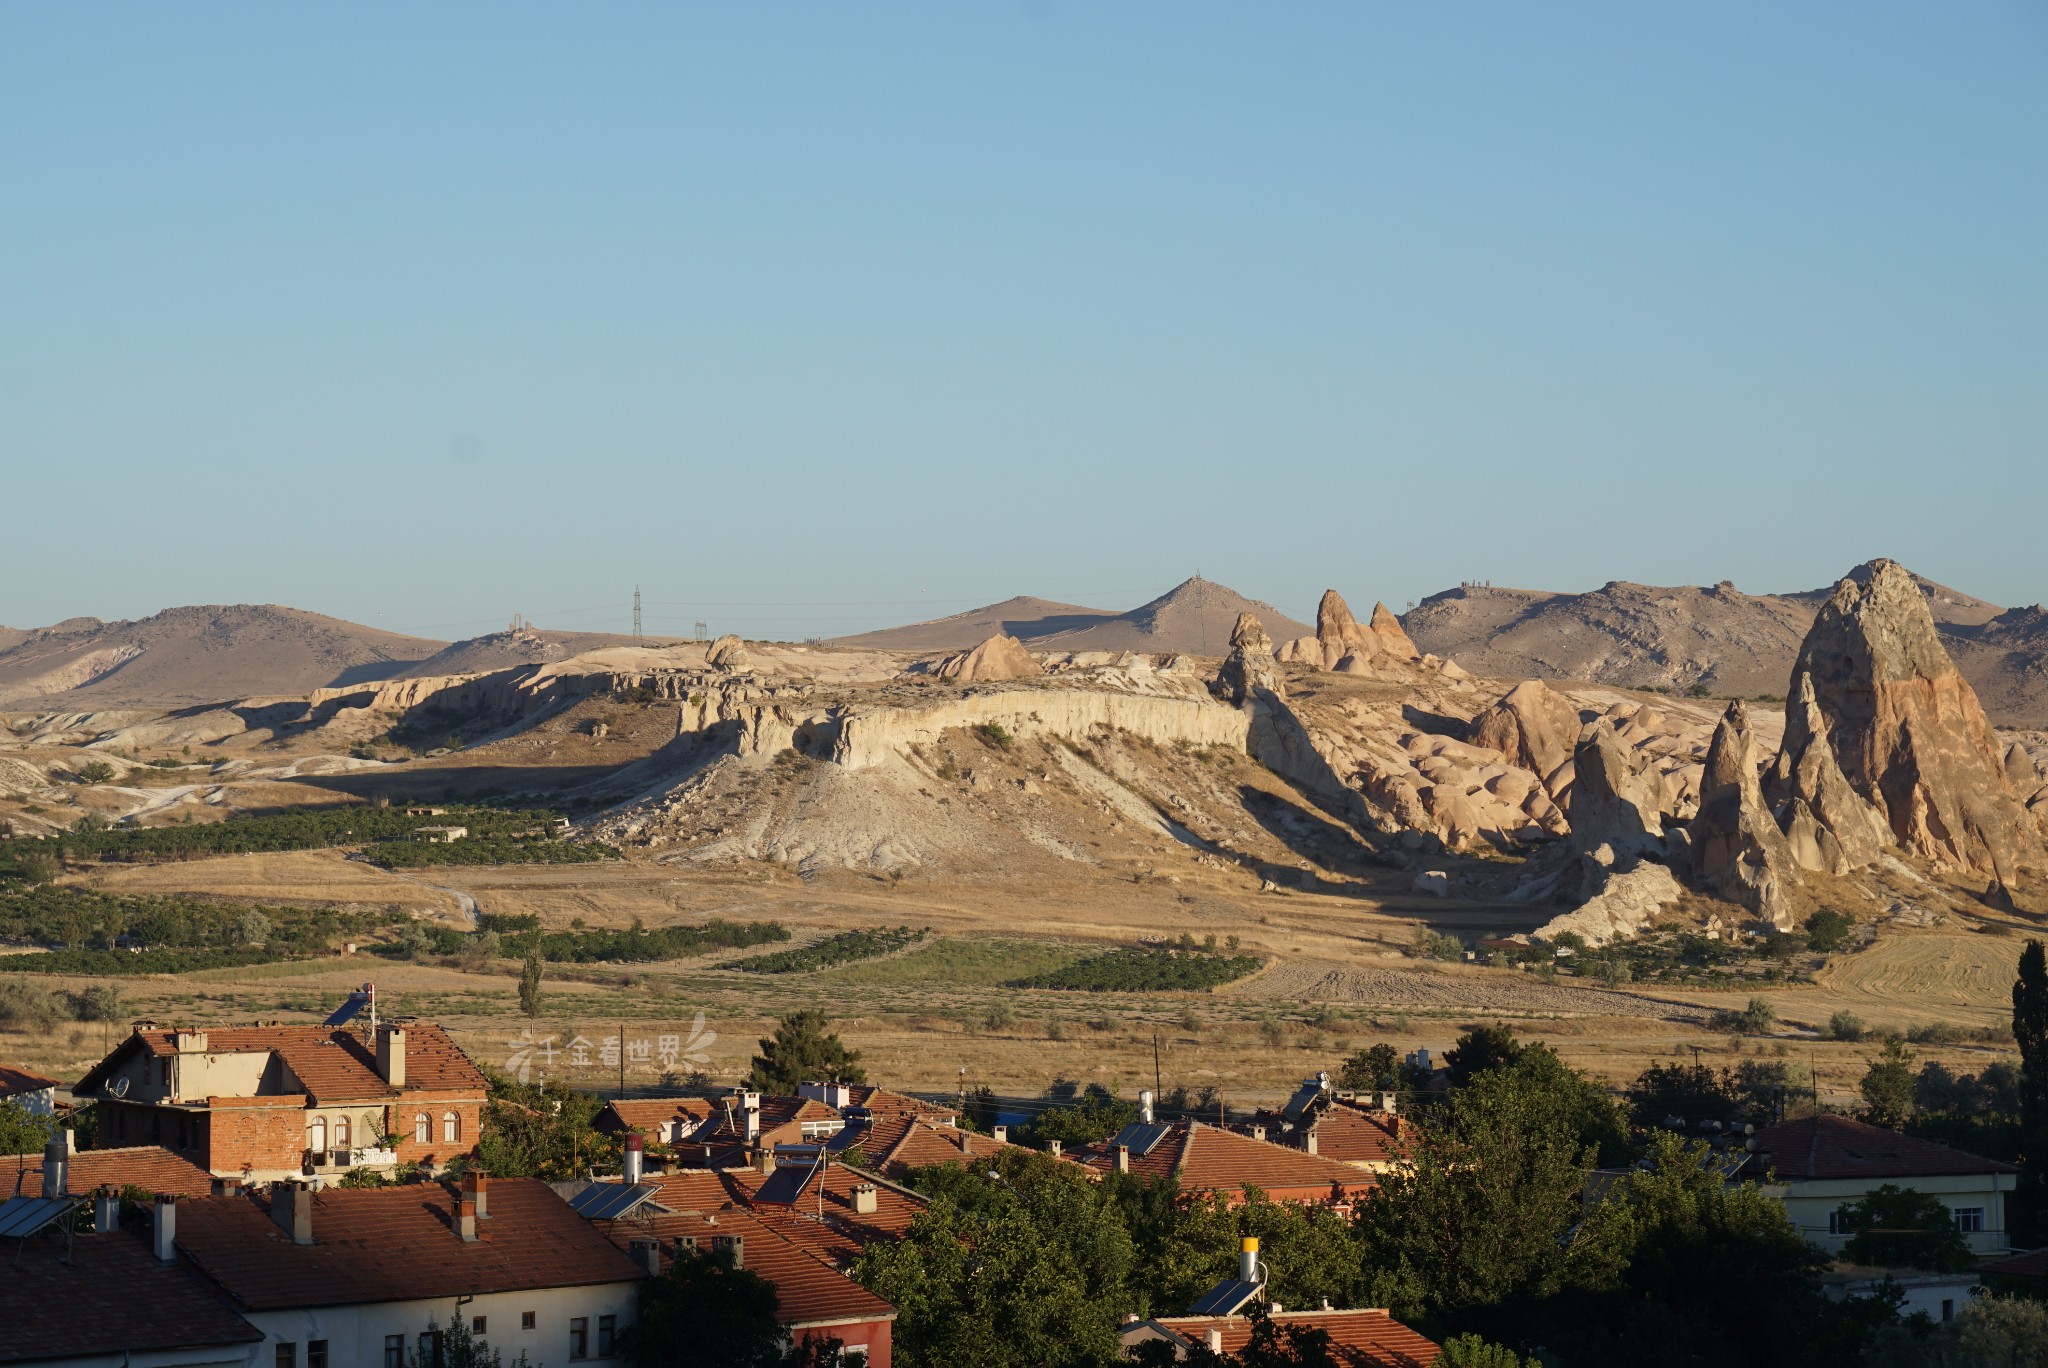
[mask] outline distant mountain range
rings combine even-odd
[[[302,696],[313,690],[399,677],[479,672],[548,661],[632,641],[625,635],[520,628],[451,643],[391,633],[283,606],[178,607],[138,621],[108,623],[86,617],[31,631],[0,627],[0,704],[15,710],[169,707],[264,695]],[[1800,642],[1831,587],[1783,594],[1745,595],[1731,585],[1660,587],[1616,581],[1584,594],[1467,585],[1430,596],[1401,619],[1417,645],[1487,677],[1594,681],[1619,686],[1755,696],[1783,695]],[[1133,651],[1222,655],[1239,612],[1257,614],[1276,643],[1314,632],[1310,625],[1199,576],[1136,608],[1120,612],[1023,596],[940,619],[840,638],[833,645],[921,653],[965,650],[1001,630],[1040,652]],[[1920,582],[1948,647],[1998,725],[2048,729],[2048,611],[2038,605],[2008,610],[1924,579]]]

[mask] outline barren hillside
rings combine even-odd
[[[1715,695],[1783,696],[1793,661],[1817,608],[1832,589],[1773,595],[1745,595],[1732,585],[1659,587],[1616,581],[1584,594],[1467,585],[1431,596],[1402,618],[1419,648],[1452,658],[1474,672],[1501,677],[1584,680],[1622,687],[1683,691],[1698,683]],[[2048,726],[2048,615],[2037,608],[2003,612],[1996,606],[1922,578],[1920,583],[1946,644],[1999,726]]]
[[[1125,651],[1219,655],[1227,651],[1231,632],[1239,613],[1250,612],[1259,618],[1277,641],[1315,633],[1313,627],[1288,617],[1269,604],[1248,599],[1225,586],[1195,576],[1138,608],[1087,625],[1021,639],[1034,650],[1062,652]]]
[[[31,631],[0,650],[0,699],[17,707],[95,708],[169,705],[277,694],[305,694],[314,689],[389,677],[441,649],[444,643],[391,633],[296,609],[271,605],[177,607],[138,621],[106,622],[86,617]]]
[[[637,644],[630,635],[583,632],[568,632],[522,627],[455,642],[399,672],[393,677],[412,678],[486,672],[563,660],[569,657],[612,647],[630,647]],[[648,645],[669,645],[669,639],[649,639]]]
[[[1115,616],[1111,611],[1066,604],[1029,596],[1021,596],[939,619],[836,639],[834,645],[886,650],[932,651],[968,649],[995,634],[1006,634],[1028,642],[1044,635],[1081,628]]]

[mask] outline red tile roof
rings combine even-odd
[[[2048,1249],[2040,1249],[1974,1265],[1976,1273],[1999,1274],[2016,1277],[2041,1278],[2048,1275]]]
[[[1885,1180],[1934,1176],[2018,1173],[2015,1166],[1838,1116],[1822,1114],[1765,1127],[1754,1136],[1756,1157],[1749,1167],[1752,1172],[1767,1168],[1783,1181],[1858,1179]]]
[[[950,1125],[936,1125],[920,1118],[904,1117],[902,1131],[891,1140],[885,1129],[878,1126],[872,1141],[863,1140],[861,1147],[868,1166],[891,1177],[897,1177],[914,1169],[937,1164],[961,1164],[971,1160],[991,1158],[1010,1146],[991,1137]]]
[[[1320,1330],[1329,1335],[1334,1360],[1345,1368],[1431,1368],[1441,1352],[1440,1346],[1395,1320],[1385,1309],[1363,1310],[1285,1311],[1270,1317],[1276,1326]],[[1149,1326],[1165,1330],[1190,1345],[1207,1345],[1210,1329],[1221,1331],[1223,1353],[1234,1354],[1245,1348],[1252,1334],[1252,1322],[1245,1317],[1166,1317],[1125,1328],[1124,1339],[1127,1346],[1146,1336],[1131,1333],[1139,1327]]]
[[[62,1086],[58,1080],[28,1070],[0,1065],[0,1098],[7,1098],[54,1088]]]
[[[67,1156],[67,1191],[73,1195],[88,1195],[109,1184],[122,1188],[133,1187],[190,1198],[208,1197],[212,1192],[211,1174],[185,1158],[160,1146],[134,1147],[79,1151]],[[0,1198],[20,1194],[41,1195],[42,1155],[0,1156]]]
[[[180,1207],[177,1245],[242,1307],[258,1310],[410,1300],[636,1280],[642,1271],[542,1182],[533,1179],[491,1180],[477,1241],[463,1242],[455,1229],[455,1195],[441,1184],[413,1184],[381,1189],[325,1188],[313,1196],[313,1245],[297,1246],[271,1219],[267,1200],[259,1196],[216,1197]]]
[[[666,1241],[689,1238],[706,1248],[715,1237],[740,1236],[742,1266],[774,1283],[778,1298],[778,1317],[784,1325],[796,1329],[861,1321],[893,1321],[896,1308],[833,1267],[822,1258],[784,1237],[753,1213],[742,1210],[722,1210],[715,1213],[660,1215],[645,1223],[636,1221],[607,1223],[613,1239],[626,1249],[632,1241],[653,1235]]]
[[[650,1178],[661,1187],[657,1202],[673,1211],[703,1213],[742,1209],[787,1237],[843,1268],[868,1244],[879,1240],[901,1238],[927,1202],[923,1197],[854,1169],[834,1164],[796,1207],[756,1204],[755,1198],[766,1178],[755,1169],[681,1170]],[[876,1186],[876,1211],[864,1214],[854,1211],[853,1187],[870,1182]]]
[[[849,1088],[852,1105],[865,1108],[872,1113],[915,1113],[941,1119],[957,1117],[955,1107],[929,1101],[872,1085],[854,1085]]]
[[[315,1105],[382,1100],[419,1091],[464,1093],[482,1096],[487,1085],[482,1074],[440,1025],[413,1022],[406,1029],[406,1086],[402,1091],[389,1086],[377,1071],[374,1053],[355,1028],[299,1025],[205,1028],[208,1053],[274,1053],[281,1059]],[[136,1030],[73,1088],[81,1096],[95,1093],[115,1061],[138,1049],[155,1058],[177,1054],[173,1029]]]
[[[709,1118],[717,1107],[711,1100],[700,1098],[615,1099],[603,1108],[593,1122],[594,1128],[606,1133],[636,1131],[658,1142],[666,1143],[675,1125],[680,1123],[687,1132]]]
[[[35,1237],[7,1250],[0,1285],[0,1364],[104,1356],[115,1362],[125,1353],[237,1346],[262,1340],[265,1336],[234,1312],[217,1291],[187,1267],[157,1262],[145,1237],[127,1231],[74,1236],[68,1246],[64,1238]],[[241,1360],[248,1351],[230,1349],[206,1356],[208,1361]]]
[[[1184,1193],[1237,1192],[1248,1184],[1269,1192],[1303,1193],[1310,1190],[1336,1197],[1360,1194],[1375,1186],[1373,1178],[1352,1165],[1193,1121],[1172,1122],[1167,1134],[1146,1154],[1131,1153],[1128,1172],[1157,1179],[1174,1178]],[[1103,1173],[1115,1171],[1115,1154],[1107,1140],[1074,1155],[1076,1159]]]

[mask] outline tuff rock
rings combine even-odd
[[[990,682],[1036,677],[1044,673],[1039,663],[1017,639],[999,631],[974,647],[945,658],[933,671],[938,677],[959,682]]]
[[[713,641],[706,652],[706,662],[710,667],[731,672],[745,671],[753,662],[741,638],[733,634],[726,634]]]
[[[1787,890],[1798,866],[1792,848],[1763,799],[1755,744],[1745,707],[1738,700],[1729,706],[1710,743],[1700,790],[1700,809],[1688,827],[1695,877],[1704,888],[1758,912],[1784,931],[1795,924]]]
[[[1271,638],[1257,617],[1249,612],[1240,612],[1232,633],[1230,654],[1225,658],[1211,687],[1212,692],[1226,701],[1241,706],[1261,690],[1277,697],[1284,693],[1278,678]]]
[[[1571,776],[1565,767],[1573,758],[1581,730],[1578,708],[1539,680],[1529,680],[1515,686],[1492,707],[1473,720],[1467,738],[1472,744],[1497,750],[1515,764],[1534,773],[1555,799]]]

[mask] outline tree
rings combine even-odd
[[[260,946],[268,939],[272,929],[270,919],[259,911],[251,909],[241,914],[237,922],[237,937],[243,945]]]
[[[1402,1056],[1391,1044],[1378,1043],[1357,1052],[1340,1064],[1337,1081],[1340,1088],[1353,1091],[1374,1091],[1399,1089],[1404,1086]]]
[[[1113,1135],[1139,1118],[1136,1104],[1119,1098],[1112,1087],[1092,1082],[1076,1094],[1056,1084],[1046,1094],[1047,1107],[1016,1131],[1016,1142],[1036,1149],[1048,1149],[1054,1139],[1069,1147],[1091,1143]]]
[[[417,1339],[408,1360],[410,1368],[499,1368],[506,1363],[498,1350],[475,1338],[465,1317],[451,1312],[448,1322]],[[530,1362],[523,1349],[508,1368],[520,1368]]]
[[[1859,1085],[1865,1104],[1863,1119],[1870,1124],[1901,1131],[1914,1116],[1915,1079],[1912,1067],[1914,1056],[1901,1039],[1889,1038],[1877,1057],[1869,1060],[1866,1073]]]
[[[102,983],[89,985],[70,994],[74,1015],[80,1022],[118,1022],[126,1013],[126,1004],[122,988],[115,984]]]
[[[1078,1167],[1012,1148],[992,1159],[990,1168],[941,1167],[916,1171],[910,1178],[933,1196],[901,1240],[868,1244],[857,1259],[855,1277],[899,1309],[894,1329],[894,1358],[906,1368],[938,1368],[969,1363],[995,1368],[1106,1364],[1119,1358],[1118,1315],[1128,1307],[1127,1283],[1133,1263],[1133,1246],[1109,1191],[1087,1179]]]
[[[2021,954],[2012,993],[2012,1032],[2021,1056],[2019,1161],[2023,1171],[2011,1210],[2016,1236],[2028,1244],[2039,1244],[2048,1222],[2048,1128],[2048,955],[2041,940],[2031,938]]]
[[[753,1058],[749,1086],[765,1095],[794,1096],[802,1082],[832,1080],[861,1085],[867,1078],[859,1065],[860,1053],[847,1049],[838,1036],[828,1030],[828,1018],[819,1010],[802,1010],[782,1017],[772,1036],[760,1039],[761,1053]]]
[[[543,967],[537,947],[528,951],[518,982],[518,998],[521,1012],[530,1019],[536,1019],[540,1013]]]
[[[17,856],[15,864],[25,883],[31,888],[54,883],[59,871],[58,862],[54,856],[44,851],[30,851]]]
[[[1514,1333],[1530,1309],[1573,1288],[1607,1288],[1615,1283],[1627,1251],[1626,1228],[1605,1204],[1588,1212],[1581,1198],[1595,1152],[1579,1140],[1578,1102],[1537,1069],[1498,1067],[1479,1072],[1421,1124],[1417,1137],[1358,1208],[1355,1216],[1372,1305],[1389,1307],[1400,1320],[1421,1320],[1446,1329]]]
[[[1479,1026],[1461,1035],[1444,1056],[1452,1088],[1467,1086],[1479,1073],[1513,1064],[1524,1048],[1515,1038],[1512,1028],[1497,1022]]]
[[[1703,1121],[1734,1121],[1740,1106],[1734,1078],[1726,1069],[1719,1072],[1704,1064],[1653,1063],[1625,1091],[1632,1122],[1643,1128],[1662,1126],[1668,1118],[1676,1118],[1689,1128]]]
[[[35,1115],[15,1099],[0,1100],[0,1155],[39,1154],[55,1130],[55,1125],[49,1118]]]
[[[839,1341],[811,1340],[793,1347],[779,1317],[779,1299],[774,1283],[741,1266],[728,1247],[681,1252],[658,1277],[642,1283],[638,1323],[626,1332],[621,1348],[629,1363],[641,1368],[792,1368],[796,1365],[838,1360]]]
[[[1539,1360],[1532,1358],[1526,1361],[1512,1350],[1486,1340],[1475,1334],[1466,1334],[1444,1341],[1435,1368],[1526,1368],[1543,1368]]]
[[[1845,1260],[1886,1268],[1920,1268],[1951,1273],[1969,1267],[1975,1258],[1948,1208],[1939,1198],[1888,1182],[1868,1193],[1862,1201],[1842,1208],[1842,1224],[1856,1232],[1844,1245],[1842,1253]]]
[[[537,1177],[554,1182],[578,1178],[591,1168],[609,1169],[620,1163],[621,1139],[594,1132],[592,1122],[604,1104],[598,1096],[569,1088],[566,1083],[552,1080],[543,1085],[519,1083],[487,1072],[488,1092],[474,1163],[490,1177]]]

